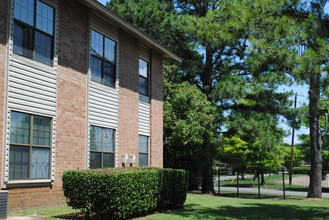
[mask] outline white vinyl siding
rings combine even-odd
[[[115,128],[115,130],[118,126],[118,95],[117,91],[104,85],[91,81],[89,88],[89,124],[95,124],[99,126]]]
[[[91,27],[100,33],[105,35],[107,37],[117,42],[119,41],[119,36],[118,27],[113,23],[107,20],[104,20],[98,15],[94,13],[92,13],[91,16]]]
[[[139,47],[139,54],[140,58],[141,58],[146,61],[149,62],[150,62],[150,49],[148,48],[144,45],[140,44]]]
[[[113,129],[115,130],[115,147],[114,145],[115,153],[115,166],[117,166],[118,136],[118,94],[119,76],[118,72],[119,68],[119,57],[118,53],[120,45],[118,39],[119,39],[119,35],[117,27],[107,21],[104,21],[103,19],[92,13],[90,23],[91,26],[90,31],[90,49],[91,47],[91,36],[92,30],[96,31],[101,34],[117,43],[116,54],[116,80],[114,88],[95,82],[91,80],[91,73],[89,67],[89,80],[88,103],[88,123],[89,127],[88,132],[88,149],[87,153],[88,169],[90,166],[90,126],[96,126]],[[90,58],[91,56],[91,50],[90,52]]]
[[[150,102],[149,97],[144,96],[140,95],[139,98],[139,134],[141,135],[150,136]]]
[[[7,123],[6,134],[6,149],[4,167],[5,165],[4,176],[4,182],[7,184],[12,183],[9,180],[9,155],[10,133],[10,116],[12,111],[17,111],[51,118],[52,122],[51,130],[52,136],[50,146],[51,147],[50,154],[50,180],[43,182],[54,181],[55,175],[55,161],[56,127],[56,115],[57,95],[56,91],[57,87],[56,80],[57,76],[58,54],[58,23],[59,11],[57,2],[44,0],[46,1],[43,1],[55,8],[54,32],[54,43],[53,48],[54,54],[52,66],[47,65],[37,61],[13,53],[13,33],[14,17],[13,13],[14,9],[14,1],[11,1],[11,23],[9,43],[8,79],[7,97],[7,115],[6,119]]]
[[[150,136],[150,98],[146,96],[140,94],[139,97],[139,134],[141,135]],[[150,67],[150,49],[146,46],[140,43],[139,48],[139,57],[149,63],[149,69]],[[148,77],[150,80],[151,75],[150,68],[148,71]],[[149,94],[150,96],[150,84],[149,87]]]
[[[8,107],[16,110],[27,111],[32,112],[36,114],[42,114],[54,116],[56,115],[56,72],[53,68],[47,67],[42,64],[37,65],[35,61],[28,61],[27,58],[11,58],[9,66],[9,76],[8,99]]]

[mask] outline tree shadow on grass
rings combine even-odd
[[[329,219],[329,215],[328,208],[324,207],[301,207],[293,205],[281,205],[269,204],[251,203],[246,204],[242,204],[241,203],[242,207],[230,206],[219,206],[216,208],[203,207],[199,205],[195,204],[188,204],[184,210],[178,210],[167,213],[170,220],[170,215],[174,215],[179,216],[182,218],[201,219],[233,219],[246,220],[253,219],[257,220],[272,219],[283,219],[288,220],[301,219],[305,220],[318,219]]]
[[[271,195],[261,194],[259,198],[259,195],[255,193],[239,193],[239,197],[238,198],[253,199],[280,199],[284,196],[280,195]],[[216,195],[218,196],[229,197],[233,198],[237,198],[237,197],[237,193],[222,192],[220,195]]]
[[[92,219],[93,218],[89,218],[84,215],[80,213],[73,213],[71,214],[67,214],[55,216],[52,216],[52,217],[61,219],[76,220],[88,219]]]
[[[266,220],[277,219],[292,220],[301,219],[305,220],[324,219],[329,219],[329,212],[327,207],[310,207],[291,205],[263,204],[255,202],[256,203],[241,203],[239,207],[226,205],[224,206],[218,205],[218,208],[209,207],[205,207],[199,204],[190,204],[186,205],[184,209],[181,209],[166,211],[162,213],[166,215],[167,220],[171,218],[171,216],[176,217],[190,219],[219,219],[226,220],[224,219],[237,220]],[[81,214],[77,213],[73,213],[65,215],[57,216],[52,216],[61,219],[80,220],[98,220],[103,219],[96,216],[88,218]]]
[[[69,214],[60,215],[56,216],[52,216],[52,217],[61,219],[74,220],[100,220],[104,219],[99,216],[94,215],[92,216],[86,216],[85,214],[81,213],[71,213]],[[111,218],[106,218],[106,219],[110,219]]]

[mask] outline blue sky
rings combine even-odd
[[[105,3],[109,0],[98,0],[98,2],[99,2],[105,5]]]
[[[308,104],[308,88],[305,84],[304,86],[298,85],[294,85],[290,87],[286,86],[281,86],[279,89],[279,90],[284,91],[292,91],[295,93],[297,93],[297,105],[296,103],[297,108],[301,106],[305,103]],[[291,136],[292,128],[290,127],[285,123],[281,123],[281,126],[282,128],[290,133],[287,137],[284,138],[284,142],[290,144],[291,144],[291,140],[292,138]],[[295,144],[300,142],[298,139],[298,135],[303,134],[308,134],[309,132],[308,128],[304,127],[303,127],[298,130],[295,130]],[[289,98],[292,100],[294,100],[294,95]]]
[[[295,85],[290,87],[284,86],[286,87],[280,87],[280,90],[285,91],[292,91],[295,93],[297,92],[298,95],[297,100],[297,107],[301,106],[304,103],[308,103],[308,90],[307,86],[305,86]],[[299,142],[297,137],[299,134],[303,134],[308,133],[308,129],[306,128],[301,128],[300,130],[296,131],[295,132],[296,137],[295,139],[295,143],[297,143]],[[291,133],[291,128],[284,123],[282,123],[281,126],[282,128]],[[288,135],[284,140],[285,143],[291,143],[291,135]],[[97,0],[101,3],[105,5],[108,0]],[[329,9],[329,2],[326,6],[326,9]],[[291,99],[292,101],[294,98],[294,96],[292,96]]]

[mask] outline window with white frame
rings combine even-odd
[[[146,61],[140,58],[139,61],[139,93],[146,96],[149,96],[149,62]]]
[[[149,156],[148,137],[143,135],[139,135],[139,166],[148,166],[149,164]]]
[[[115,138],[115,130],[113,129],[104,128],[95,126],[91,126],[90,129],[90,168],[92,169],[103,168],[114,167],[115,163],[115,152],[114,154],[115,149],[114,144],[115,146],[114,136]]]
[[[9,164],[9,180],[20,180],[43,179],[50,179],[50,165],[51,143],[51,125],[52,127],[51,119],[47,117],[39,116],[23,113],[11,111],[10,132],[10,141]]]
[[[53,56],[54,38],[54,29],[55,13],[55,9],[47,4],[40,0],[15,0],[14,9],[14,17],[13,40],[13,49],[14,53],[18,54],[25,57],[50,65],[52,65]]]
[[[116,51],[117,43],[101,34],[93,30],[92,29],[91,52],[91,80],[109,86],[114,87],[116,79]]]

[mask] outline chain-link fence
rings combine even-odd
[[[217,176],[215,179],[215,185],[220,195],[231,195],[239,197],[246,196],[252,196],[260,198],[268,197],[295,198],[305,198],[307,195],[309,183],[309,173],[304,171],[294,171],[290,174],[286,169],[278,170],[228,170],[218,169]],[[322,191],[322,198],[329,198],[329,176],[328,172],[323,172]]]

